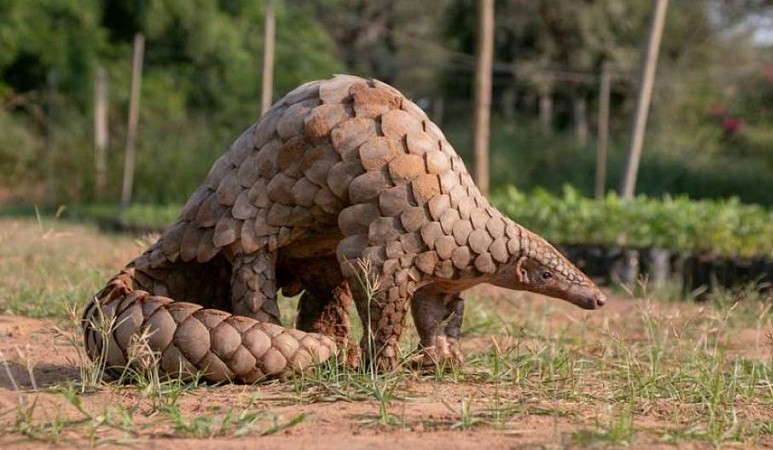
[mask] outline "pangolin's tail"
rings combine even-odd
[[[130,265],[111,279],[86,308],[82,320],[86,350],[92,361],[102,358],[108,374],[116,376],[127,370],[137,370],[155,363],[162,375],[191,379],[198,373],[206,380],[215,382],[226,381],[250,383],[269,377],[300,371],[327,359],[337,351],[334,341],[326,336],[290,329],[190,303],[176,301],[135,288],[134,277],[135,269]]]

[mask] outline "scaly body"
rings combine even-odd
[[[426,364],[460,359],[457,346],[463,304],[458,293],[484,281],[512,289],[531,290],[567,300],[586,308],[598,308],[606,301],[594,284],[546,242],[498,212],[476,188],[462,161],[440,131],[419,108],[386,83],[349,76],[337,76],[329,80],[307,83],[288,94],[242,135],[214,165],[203,185],[192,194],[176,223],[162,233],[158,241],[111,280],[84,313],[86,348],[93,357],[105,350],[108,366],[126,366],[133,336],[147,329],[150,347],[160,355],[161,371],[171,374],[201,372],[210,380],[254,381],[321,361],[348,343],[350,305],[353,300],[366,329],[361,348],[385,370],[397,365],[396,347],[410,306],[417,327]],[[280,327],[276,293],[280,288],[293,293],[305,290],[299,304],[298,331]],[[92,326],[97,316],[115,320],[115,329],[107,339]],[[379,283],[371,299],[364,288],[363,276]]]

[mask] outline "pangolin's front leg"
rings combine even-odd
[[[260,251],[250,254],[236,254],[233,259],[233,269],[231,281],[232,307],[231,312],[236,315],[249,317],[262,322],[267,322],[280,325],[280,311],[278,306],[276,293],[277,289],[275,263],[276,258],[274,254],[267,251]]]
[[[375,361],[377,371],[387,371],[398,367],[398,342],[403,331],[410,298],[413,293],[415,285],[410,268],[400,268],[391,263],[385,262],[386,248],[378,246],[368,246],[366,236],[355,235],[344,239],[339,245],[338,254],[342,271],[346,276],[356,306],[363,325],[364,331],[360,346],[364,356],[366,366]]]
[[[463,361],[463,356],[459,348],[460,336],[464,307],[463,301],[459,293],[444,293],[436,291],[431,285],[417,291],[414,295],[411,304],[412,316],[420,337],[418,365],[423,366],[443,366],[459,364]]]

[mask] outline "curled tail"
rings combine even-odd
[[[214,382],[227,381],[249,383],[294,371],[301,371],[328,358],[337,351],[333,340],[325,336],[291,329],[214,309],[209,309],[193,303],[181,302],[134,288],[134,268],[130,265],[115,276],[87,307],[82,318],[86,352],[93,361],[103,357],[108,374],[119,375],[126,369],[136,369],[148,364],[157,364],[160,374],[189,380],[199,373],[206,380]],[[148,359],[147,353],[137,349],[150,349],[154,356]]]

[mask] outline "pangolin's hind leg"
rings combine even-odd
[[[127,267],[134,269],[131,286],[132,290],[140,290],[156,295],[172,298],[176,301],[194,303],[210,308],[228,310],[230,295],[229,282],[232,270],[231,263],[222,255],[218,255],[203,264],[195,261],[184,262],[180,260],[172,261],[161,252],[162,240],[151,246]]]
[[[233,259],[233,268],[231,280],[231,297],[232,301],[231,312],[236,315],[249,317],[264,322],[280,325],[280,312],[277,301],[277,288],[275,264],[276,258],[275,254],[267,251],[259,251],[251,254],[236,254]]]
[[[356,366],[359,361],[359,350],[350,337],[351,325],[350,314],[353,301],[349,287],[341,271],[335,256],[301,259],[287,259],[280,264],[280,270],[287,272],[292,279],[298,282],[303,291],[298,306],[296,322],[296,327],[302,331],[319,333],[333,338],[337,345],[341,356],[347,365]]]
[[[150,360],[144,351],[149,350],[158,357],[157,363],[160,374],[188,379],[198,374],[212,382],[231,381],[251,383],[269,377],[302,370],[317,362],[325,360],[336,351],[334,342],[328,337],[283,328],[270,323],[202,307],[232,301],[228,281],[231,276],[231,264],[224,258],[217,264],[173,261],[158,254],[155,246],[128,265],[110,281],[86,308],[83,319],[85,347],[92,360],[102,359],[108,373],[118,377],[128,368],[145,371]],[[254,291],[252,284],[274,295],[273,280],[265,284],[266,274],[274,274],[273,264],[265,272],[257,254],[248,258],[235,258],[237,270],[233,277]],[[201,295],[198,304],[180,301],[166,296],[176,294],[194,301],[197,288]],[[253,304],[254,297],[243,293],[237,300],[236,306]],[[277,303],[274,296],[264,296],[262,305]],[[250,278],[245,266],[264,275]],[[261,306],[257,312],[271,318],[279,315],[266,313],[266,308]],[[220,285],[208,290],[207,283]]]
[[[414,295],[411,305],[413,319],[420,337],[419,352],[420,357],[417,362],[421,366],[448,366],[460,364],[463,358],[459,345],[464,306],[463,300],[458,293],[445,293],[434,291],[431,285],[419,290]]]

